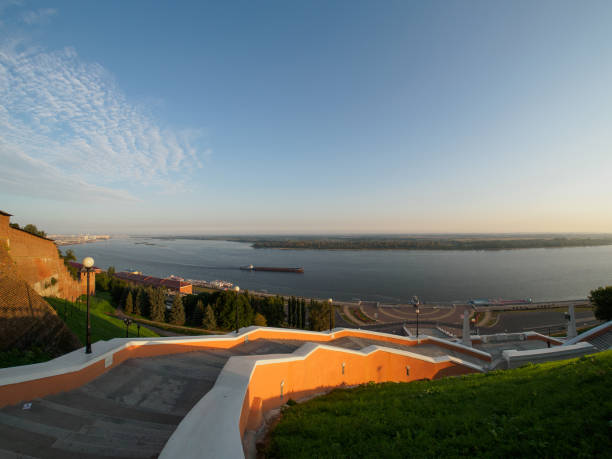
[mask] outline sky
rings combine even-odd
[[[347,1],[107,1],[103,2],[0,0],[0,209],[12,214],[15,223],[33,223],[50,233],[177,234],[304,234],[512,232],[612,232],[612,1]]]

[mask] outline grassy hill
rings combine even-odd
[[[467,456],[492,457],[609,457],[612,450],[612,350],[582,358],[523,367],[518,369],[430,381],[403,383],[372,384],[344,390],[335,390],[329,394],[285,409],[281,420],[272,433],[266,454],[270,457],[448,457]]]
[[[92,342],[126,336],[126,327],[122,320],[110,316],[114,313],[115,308],[111,303],[109,294],[105,292],[101,292],[90,298],[90,314]],[[66,323],[73,333],[75,333],[83,345],[85,344],[86,308],[85,302],[79,303],[74,303],[56,298],[46,298],[47,302],[55,309],[57,313]],[[140,337],[155,337],[160,335],[142,326],[140,332]],[[137,336],[137,330],[134,323],[129,330],[129,336],[133,337]]]

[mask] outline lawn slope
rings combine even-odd
[[[499,371],[438,380],[407,383],[370,384],[351,389],[335,390],[329,394],[285,409],[281,420],[272,433],[266,456],[271,457],[455,457],[462,456],[503,457],[609,457],[612,450],[612,350],[583,358],[523,367],[515,370]]]
[[[101,292],[90,298],[90,313],[92,342],[126,336],[126,327],[122,320],[111,316],[115,311],[115,307],[111,304],[109,294]],[[46,300],[56,311],[59,316],[65,321],[68,326],[77,336],[83,345],[85,344],[86,320],[86,307],[85,302],[81,303],[73,303],[62,299],[54,298],[46,298]],[[140,332],[140,337],[156,337],[160,335],[144,327],[141,327]],[[129,330],[129,336],[133,337],[137,336],[137,330],[135,325],[132,325]]]

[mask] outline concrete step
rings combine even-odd
[[[591,344],[601,351],[607,350],[612,348],[612,332],[608,331],[607,333],[596,337],[589,341]]]
[[[40,459],[33,456],[27,455],[6,450],[0,448],[0,459]]]
[[[92,422],[98,421],[113,424],[122,429],[127,425],[138,428],[152,431],[171,432],[175,431],[175,425],[152,422],[142,421],[134,419],[127,419],[124,417],[119,417],[102,414],[103,413],[89,411],[58,403],[45,399],[38,399],[37,402],[58,412],[77,416],[81,418],[90,420]]]
[[[178,425],[182,418],[181,416],[165,413],[158,412],[141,407],[133,407],[102,396],[93,395],[85,391],[81,388],[72,391],[48,397],[47,400],[75,408],[101,414],[125,419],[142,421],[171,426],[173,429]]]
[[[30,410],[22,410],[22,414],[17,413],[9,414],[0,411],[0,425],[15,428],[45,439],[43,443],[55,452],[59,450],[85,455],[121,457],[149,457],[156,454],[160,451],[172,432],[149,429],[144,429],[140,426],[126,424],[122,426],[102,421],[94,421],[69,414],[61,415],[57,412],[34,402]],[[12,445],[19,451],[28,448],[23,444],[33,440],[29,438],[21,441],[19,445]],[[47,457],[45,452],[40,457]]]

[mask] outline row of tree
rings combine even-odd
[[[184,296],[174,295],[171,308],[166,307],[166,289],[135,285],[114,277],[114,270],[111,266],[106,273],[101,273],[96,276],[96,289],[100,291],[109,291],[114,302],[124,309],[126,313],[142,316],[154,321],[205,328],[211,330],[230,330],[236,327],[245,327],[250,325],[297,328],[315,330],[323,330],[329,328],[330,304],[326,302],[310,301],[290,297],[286,303],[282,296],[271,296],[263,297],[251,295],[248,291],[238,293],[231,291],[217,291]],[[334,325],[334,318],[332,313],[332,328]]]
[[[288,298],[287,311],[287,321],[289,326],[292,327],[304,329],[306,328],[307,316],[307,307],[305,299],[298,299],[294,297]]]

